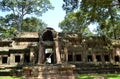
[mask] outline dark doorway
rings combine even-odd
[[[81,56],[81,54],[74,55],[76,56],[76,61],[82,61]]]
[[[15,58],[15,62],[18,63],[20,62],[20,55],[16,55]]]
[[[8,57],[2,57],[2,64],[7,64],[7,61]]]
[[[115,58],[115,62],[119,62],[119,56],[115,56],[114,60]]]
[[[43,41],[53,41],[53,35],[51,31],[47,30],[43,35],[42,37]]]
[[[101,62],[101,56],[100,55],[96,55],[96,58],[97,62]]]
[[[104,55],[104,60],[107,62],[111,61],[110,60],[109,55]]]
[[[73,61],[73,56],[69,54],[68,56],[68,60],[69,62]]]
[[[25,63],[29,63],[30,61],[30,55],[28,54],[24,54],[24,61]]]
[[[88,62],[92,62],[93,60],[92,55],[89,55],[87,56]]]

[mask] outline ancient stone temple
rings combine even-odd
[[[38,33],[39,32],[26,32],[16,33],[13,38],[0,39],[0,74],[5,75],[4,73],[8,73],[10,76],[11,72],[10,74],[11,71],[18,73],[16,72],[22,72],[28,68],[29,71],[31,71],[30,75],[31,74],[35,76],[36,71],[42,70],[42,69],[47,72],[49,70],[45,68],[49,68],[51,72],[54,72],[54,71],[51,70],[56,70],[55,73],[65,73],[63,72],[59,72],[60,70],[64,71],[64,69],[67,73],[67,70],[73,70],[73,73],[108,73],[106,72],[113,73],[119,73],[120,71],[120,40],[110,40],[103,36],[104,37],[95,36],[87,37],[83,36],[80,34],[64,33],[60,32],[56,32],[54,29],[50,28],[47,28],[42,31]],[[37,76],[41,74],[40,72]],[[71,74],[69,71],[68,72]]]

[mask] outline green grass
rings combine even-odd
[[[78,76],[77,79],[92,79],[98,76],[104,76],[108,78],[109,79],[120,79],[120,74],[82,74]]]
[[[81,74],[76,78],[79,79],[93,79],[95,77],[100,76],[104,76],[108,78],[109,79],[120,79],[120,74]],[[0,76],[0,79],[24,79],[19,77],[6,76]]]
[[[19,77],[18,77],[6,76],[0,76],[0,79],[24,79]]]

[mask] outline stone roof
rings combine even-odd
[[[11,47],[0,47],[0,51],[3,51],[8,52]]]
[[[16,34],[15,38],[39,38],[38,32],[21,32],[17,34]]]

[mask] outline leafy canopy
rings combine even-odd
[[[87,19],[85,15],[83,15],[83,12],[79,11],[77,12],[71,12],[67,14],[65,18],[59,25],[59,26],[63,31],[64,32],[77,33],[85,35],[88,34],[92,34],[88,28],[88,26],[87,28],[88,24],[86,20]]]
[[[14,15],[13,18],[15,19],[17,26],[17,30],[20,31],[21,31],[22,20],[24,19],[25,15],[30,15],[31,14],[40,16],[41,15],[50,9],[54,9],[53,8],[49,0],[0,0],[0,10],[2,11],[6,11],[10,12]]]
[[[13,35],[15,31],[16,32],[17,31],[16,26],[17,28],[17,25],[14,19],[12,18],[13,14],[9,14],[11,15],[7,15],[4,17],[0,17],[0,33],[1,35],[0,36],[3,37],[8,37]],[[35,17],[30,17],[32,18],[27,18],[23,20],[22,21],[22,31],[33,32],[35,32],[43,30],[47,25],[48,24],[45,24],[42,20],[38,19]]]
[[[97,26],[97,31],[98,35],[106,35],[108,37],[116,39],[119,38],[120,34],[119,29],[119,24],[120,20],[119,11],[120,1],[118,0],[62,0],[64,1],[63,8],[66,12],[67,13],[66,17],[69,13],[70,12],[75,12],[79,11],[77,12],[81,11],[83,16],[86,16],[86,20],[83,20],[86,22],[83,22],[89,24],[93,23],[95,23],[99,24],[95,26]],[[81,13],[77,14],[80,15],[81,15]],[[81,16],[78,17],[81,18]],[[81,21],[80,19],[79,23]],[[81,25],[83,24],[81,23],[80,23]],[[76,27],[75,25],[74,27]]]

